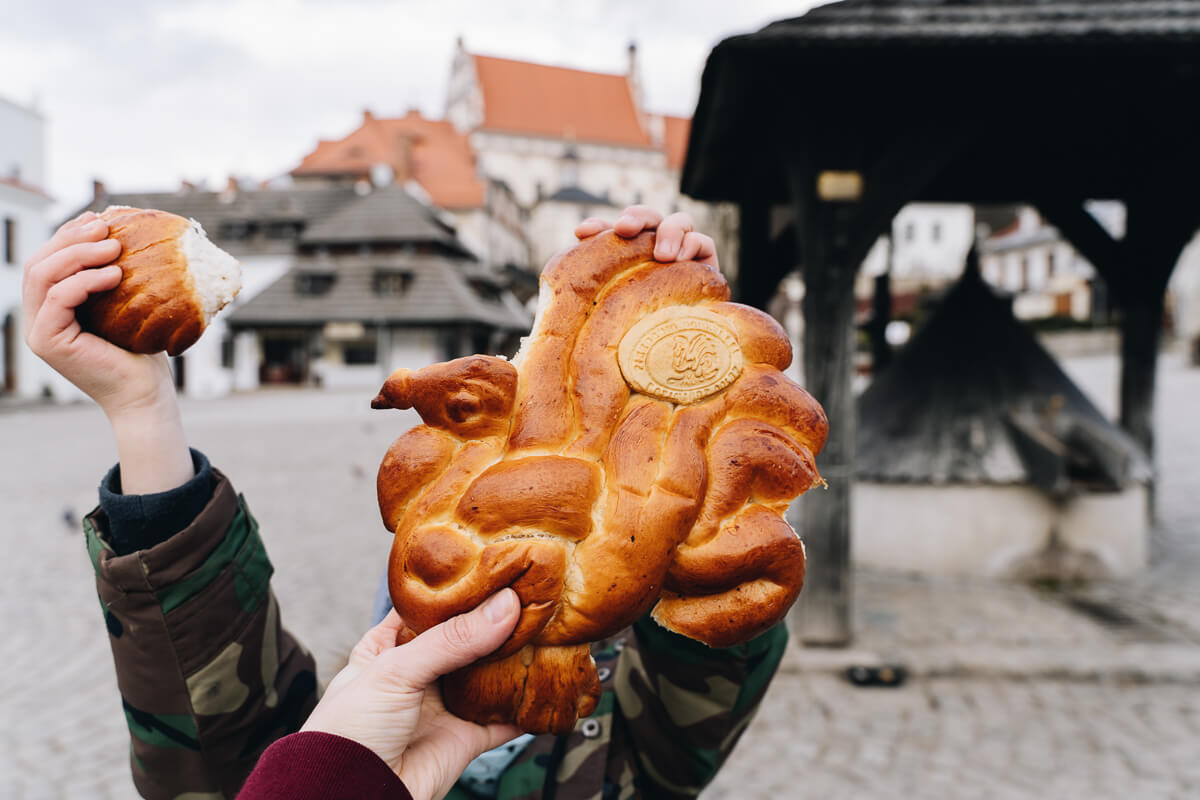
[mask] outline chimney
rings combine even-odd
[[[226,204],[232,203],[237,197],[240,187],[238,180],[234,176],[230,175],[227,179],[226,185],[223,191],[219,195],[219,199],[221,203]]]
[[[108,195],[107,189],[104,183],[98,179],[93,179],[92,183],[93,189],[93,202],[96,203],[105,199]]]
[[[637,41],[630,41],[627,50],[627,67],[626,76],[637,115],[644,129],[646,125],[644,106],[644,96],[637,56]]]

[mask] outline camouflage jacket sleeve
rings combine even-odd
[[[118,557],[107,542],[105,513],[97,508],[83,524],[112,649],[122,703],[131,737],[131,759],[135,786],[147,800],[217,800],[234,797],[266,746],[298,728],[315,704],[317,692],[313,658],[281,627],[278,608],[269,584],[272,571],[253,516],[225,476],[216,471],[212,499],[188,527],[153,547]]]
[[[788,637],[783,622],[746,644],[726,649],[714,649],[667,631],[646,617],[633,626],[633,647],[626,647],[618,660],[614,686],[618,712],[614,739],[627,738],[627,750],[633,754],[639,784],[647,797],[693,798],[710,782],[753,717],[782,658]]]

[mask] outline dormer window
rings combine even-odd
[[[326,273],[314,273],[298,272],[295,277],[297,294],[304,296],[319,296],[328,293],[335,281],[335,275]]]
[[[252,238],[257,231],[257,223],[250,220],[241,219],[221,220],[218,229],[218,238],[227,241],[246,241]]]
[[[376,295],[396,297],[404,295],[412,284],[413,276],[411,272],[391,270],[379,270],[374,274],[373,288]]]

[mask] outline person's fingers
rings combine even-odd
[[[485,726],[486,741],[485,750],[489,750],[504,744],[521,735],[523,732],[520,728],[514,725],[496,723]]]
[[[680,212],[671,215],[662,220],[657,229],[654,256],[656,260],[664,261],[684,260],[678,256],[685,235],[694,231],[695,227],[693,220],[688,214]]]
[[[34,316],[46,300],[49,291],[64,280],[88,268],[111,264],[121,255],[121,244],[114,239],[103,239],[99,241],[81,241],[68,245],[27,269],[23,285],[23,302],[27,320]]]
[[[715,244],[711,237],[697,232],[688,232],[683,238],[676,260],[683,261],[690,260],[710,265],[714,267],[718,267]]]
[[[644,230],[654,230],[663,220],[662,214],[644,205],[632,205],[623,210],[613,226],[614,231],[621,237],[630,238],[636,236]]]
[[[121,281],[122,271],[117,265],[83,270],[57,283],[48,290],[45,299],[32,322],[27,341],[32,351],[41,356],[54,340],[65,333],[78,332],[78,323],[75,316],[75,309],[85,301],[90,294],[114,288]]]
[[[397,634],[406,626],[394,607],[381,622],[366,632],[350,653],[348,664],[356,666],[360,668],[365,666],[381,653],[396,646]]]
[[[574,232],[575,237],[581,240],[595,235],[607,229],[612,226],[605,220],[598,217],[589,217],[581,222],[576,228]]]
[[[52,253],[76,242],[95,241],[108,237],[109,225],[90,211],[85,211],[74,219],[63,224],[26,262],[26,270],[42,261]]]
[[[514,629],[520,609],[516,592],[505,587],[480,606],[468,613],[456,616],[422,633],[407,644],[382,654],[396,668],[395,675],[414,689],[423,689],[443,675],[474,662],[497,649]]]

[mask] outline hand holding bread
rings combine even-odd
[[[822,482],[812,460],[824,444],[828,422],[816,401],[782,374],[792,355],[781,326],[756,309],[729,303],[729,286],[709,263],[658,260],[655,236],[592,232],[586,222],[576,231],[582,242],[547,265],[534,330],[513,362],[478,355],[390,376],[372,406],[415,409],[426,423],[401,436],[385,455],[378,477],[379,502],[385,526],[395,533],[388,578],[395,606],[415,631],[427,629],[507,585],[521,598],[522,614],[513,634],[492,658],[447,676],[443,690],[448,709],[475,722],[514,722],[527,731],[565,733],[595,708],[600,688],[587,643],[612,635],[648,611],[667,629],[719,648],[745,641],[780,621],[801,588],[805,565],[803,545],[782,517],[791,499]],[[711,242],[687,230],[668,249],[716,261]],[[629,219],[630,228],[658,221]]]
[[[183,433],[167,351],[179,352],[198,337],[201,329],[192,310],[198,308],[201,322],[206,322],[203,306],[193,300],[174,298],[184,261],[176,254],[188,238],[189,221],[163,212],[116,208],[99,215],[89,211],[64,224],[26,264],[23,277],[24,335],[31,350],[98,404],[112,423],[121,463],[123,488],[128,494],[170,490],[192,476],[192,464]],[[202,265],[213,261],[202,244],[198,261]],[[229,261],[217,260],[227,271]],[[231,273],[226,285],[236,279]]]

